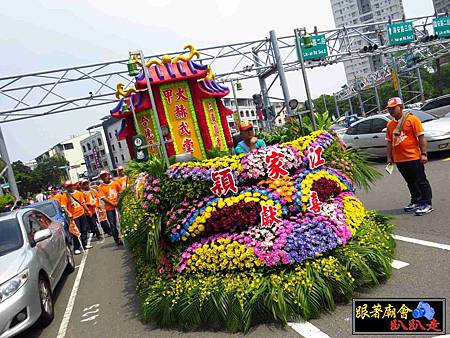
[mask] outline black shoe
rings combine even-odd
[[[123,246],[123,243],[121,239],[120,239],[116,240],[117,247],[118,246]]]

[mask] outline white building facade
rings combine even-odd
[[[118,141],[116,135],[121,127],[121,119],[117,119],[110,117],[104,119],[106,120],[102,123],[110,155],[111,161],[111,165],[113,169],[117,168],[119,166],[125,166],[131,161],[130,152],[126,141],[124,140]]]
[[[97,176],[102,170],[108,170],[108,171],[112,169],[112,165],[107,143],[101,131],[96,131],[92,133],[86,138],[80,142],[83,153],[85,163],[89,177]]]
[[[71,179],[76,179],[82,176],[87,170],[84,162],[84,158],[82,148],[80,144],[81,140],[85,139],[90,134],[85,133],[80,135],[72,137],[59,143],[47,151],[35,158],[36,162],[40,163],[44,160],[50,157],[57,156],[65,159],[69,164],[66,170]]]
[[[433,0],[434,8],[435,8],[435,12],[439,14],[441,13],[445,13],[448,11],[450,11],[450,0]]]
[[[336,27],[350,26],[377,22],[397,19],[401,19],[404,14],[404,8],[401,0],[331,0],[331,5]],[[364,76],[382,67],[384,61],[381,56],[375,56],[373,57],[365,57],[360,59],[344,62],[347,81],[349,83],[356,79]],[[357,39],[356,42],[361,49],[368,43],[361,39]],[[374,31],[380,28],[374,25],[364,29],[363,31]],[[374,40],[378,40],[376,35],[370,38]]]

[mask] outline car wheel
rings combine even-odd
[[[72,250],[70,245],[68,243],[66,246],[66,261],[67,259],[66,273],[70,274],[71,273],[75,270],[75,261],[74,259]]]
[[[40,275],[38,284],[39,290],[40,301],[42,313],[39,319],[39,323],[41,326],[45,326],[49,325],[52,321],[54,317],[54,302],[50,284],[47,279],[44,275]]]

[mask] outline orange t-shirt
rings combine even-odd
[[[84,191],[85,202],[88,208],[90,216],[91,214],[92,216],[95,212],[95,207],[97,204],[96,198],[94,198],[91,191]]]
[[[69,201],[69,198],[66,193],[61,195],[60,204],[64,206],[65,206],[72,216],[73,220],[80,217],[86,212],[81,204],[79,204],[85,202],[84,193],[80,191],[77,190],[71,194],[71,196],[78,200],[80,203],[71,198]]]
[[[61,205],[61,194],[57,193],[59,194],[51,195],[47,198],[50,200],[54,200],[60,202]]]
[[[126,175],[122,177],[117,177],[116,181],[121,187],[121,191],[124,191],[126,189],[128,182],[128,178]]]
[[[105,197],[109,200],[115,203],[118,201],[120,192],[121,192],[121,187],[118,183],[117,181],[112,181],[108,184],[104,184],[106,183],[101,184],[98,189],[98,198]],[[107,211],[111,211],[115,209],[115,207],[105,201],[104,204],[105,204],[105,208]]]
[[[393,161],[396,163],[417,160],[421,159],[421,149],[420,149],[418,137],[424,134],[424,130],[421,122],[419,118],[411,114],[409,114],[404,123],[401,130],[400,135],[394,137],[393,133],[398,124],[398,121],[394,120],[389,121],[387,125],[386,136],[386,140],[392,143],[392,151]]]

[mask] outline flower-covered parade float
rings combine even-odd
[[[283,324],[301,317],[306,319],[334,309],[335,303],[348,301],[357,287],[377,285],[390,275],[394,246],[389,219],[365,208],[354,192],[357,187],[366,187],[378,174],[354,151],[345,149],[336,136],[324,131],[316,131],[301,137],[288,134],[283,142],[273,142],[268,146],[243,155],[221,156],[231,150],[232,140],[226,117],[232,113],[220,100],[230,92],[227,88],[215,81],[212,71],[208,66],[193,60],[199,54],[192,45],[186,45],[189,55],[165,56],[141,63],[141,71],[136,69],[134,85],[127,88],[121,83],[117,84],[117,98],[122,97],[110,114],[123,122],[116,137],[127,140],[130,150],[133,137],[140,132],[148,145],[156,145],[165,140],[168,156],[174,156],[191,153],[195,161],[172,164],[169,168],[155,154],[149,161],[130,165],[130,188],[122,194],[120,202],[122,235],[135,258],[137,291],[142,301],[143,316],[161,327],[188,330],[207,328],[231,331],[248,331],[253,324],[270,321]],[[158,122],[168,132],[160,135],[157,127]],[[149,93],[155,98],[153,108]]]
[[[350,300],[356,288],[376,285],[390,276],[394,246],[389,219],[374,211],[366,210],[355,193],[356,187],[365,186],[371,175],[367,165],[354,152],[345,150],[336,137],[324,131],[317,131],[286,143],[271,145],[243,155],[226,156],[173,164],[167,170],[157,157],[131,171],[133,186],[121,196],[122,235],[135,258],[138,295],[141,299],[144,317],[161,327],[188,330],[208,327],[232,332],[249,330],[252,325],[263,322],[277,322],[284,324],[300,317],[307,319],[318,315],[322,311],[332,311],[336,303]]]

